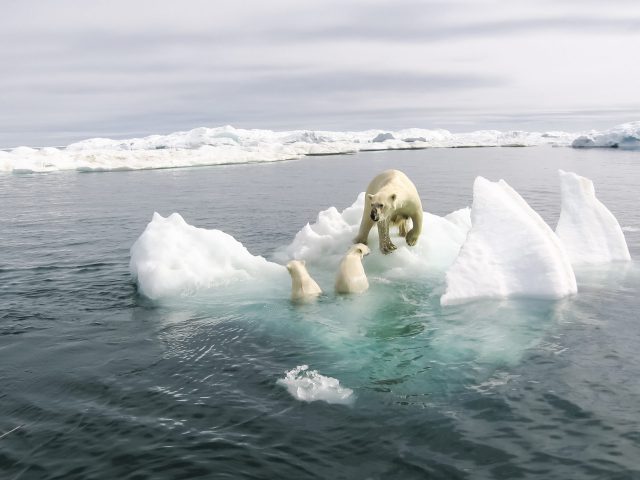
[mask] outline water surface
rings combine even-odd
[[[278,288],[256,294],[221,292],[155,304],[139,296],[129,274],[129,249],[156,211],[165,216],[177,211],[193,226],[224,229],[254,253],[269,257],[326,207],[347,208],[378,171],[398,167],[415,180],[426,210],[441,216],[471,203],[474,176],[506,180],[555,228],[560,206],[558,167],[593,179],[598,196],[625,227],[632,258],[640,256],[638,153],[538,147],[373,152],[279,163],[148,171],[97,173],[68,172],[0,176],[0,433],[23,426],[0,440],[0,468],[3,478],[406,478],[640,478],[640,368],[638,323],[640,275],[635,264],[577,271],[579,295],[557,302],[533,300],[485,301],[441,309],[442,278],[390,284],[375,281],[367,295],[352,297],[326,296],[315,304],[295,308]],[[287,371],[304,363],[355,391],[353,406],[300,402],[275,382]]]

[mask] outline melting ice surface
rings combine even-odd
[[[351,404],[355,399],[352,389],[341,386],[339,380],[322,375],[315,370],[309,370],[308,365],[301,365],[287,372],[284,378],[278,380],[277,383],[287,388],[288,392],[296,399],[307,402],[320,401],[336,404]]]
[[[298,130],[294,131],[248,130],[226,126],[213,128],[201,127],[189,131],[121,140],[95,138],[71,144],[63,148],[32,148],[24,146],[0,152],[0,172],[45,172],[61,170],[102,171],[168,168],[238,163],[267,162],[295,159],[305,155],[331,155],[376,150],[413,149],[441,147],[504,147],[550,145],[582,147],[602,146],[628,148],[640,145],[640,121],[618,126],[608,131],[583,134],[560,132],[536,132],[484,130],[466,133],[454,133],[440,129],[431,130],[415,128],[396,131],[372,130],[353,132],[312,131]]]

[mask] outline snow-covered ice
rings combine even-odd
[[[285,267],[268,261],[262,257],[252,255],[242,244],[226,233],[219,230],[207,230],[189,225],[177,212],[165,218],[155,212],[151,221],[131,248],[130,270],[137,283],[139,292],[151,299],[158,299],[192,294],[200,290],[219,288],[241,281],[265,284],[275,278],[287,283],[288,277]]]
[[[632,149],[640,149],[640,120],[619,125],[607,130],[601,131],[592,131],[586,134],[579,136],[573,140],[572,145],[575,148],[609,148]]]
[[[545,222],[526,202],[520,195],[503,180],[492,182],[479,176],[474,182],[473,203],[471,210],[471,228],[456,260],[446,274],[446,293],[440,298],[443,305],[458,303],[476,298],[521,296],[547,298],[559,298],[577,292],[576,279],[568,256],[559,239]]]
[[[556,233],[561,240],[573,264],[594,264],[630,260],[630,255],[623,232],[615,216],[596,197],[593,182],[589,179],[570,172],[559,171],[562,197],[561,213],[556,229]]]
[[[372,130],[350,132],[298,130],[294,131],[277,131],[254,129],[237,129],[231,126],[213,128],[203,127],[183,132],[119,140],[104,138],[94,138],[74,143],[62,148],[40,148],[20,147],[0,152],[0,172],[47,172],[61,170],[96,171],[129,170],[184,167],[238,163],[269,162],[296,159],[306,155],[327,155],[353,153],[360,151],[460,147],[496,147],[550,145],[568,146],[576,135],[562,132],[533,132],[488,130],[466,133],[452,133],[446,130],[413,128],[396,131]]]
[[[352,389],[341,386],[339,380],[322,375],[315,370],[309,370],[308,365],[301,365],[287,372],[284,378],[278,379],[277,384],[285,387],[292,396],[297,399],[305,402],[322,401],[333,404],[352,404],[355,399]]]
[[[370,231],[368,244],[372,253],[366,257],[366,268],[368,272],[384,277],[399,277],[412,278],[417,274],[445,270],[453,263],[470,227],[469,209],[462,209],[451,214],[445,218],[424,211],[423,224],[423,233],[415,247],[408,247],[404,238],[399,237],[395,228],[390,232],[397,249],[391,255],[383,255],[378,249],[378,232],[375,228]],[[289,259],[303,259],[309,265],[320,268],[336,268],[340,260],[350,246],[358,231],[364,207],[364,191],[358,195],[354,204],[340,212],[334,207],[320,212],[315,223],[305,225],[296,235],[293,242],[276,254],[278,261],[284,262]]]

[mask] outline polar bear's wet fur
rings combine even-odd
[[[372,180],[367,188],[365,200],[365,205],[358,235],[353,242],[367,245],[369,233],[374,224],[377,224],[379,235],[379,248],[385,254],[390,253],[397,248],[391,241],[389,231],[390,226],[398,226],[400,235],[406,239],[407,245],[414,247],[421,233],[423,216],[422,204],[416,188],[412,181],[403,172],[396,170],[387,170],[378,175]],[[408,222],[411,218],[412,228],[408,231]]]
[[[312,300],[322,294],[322,290],[309,274],[306,268],[304,261],[297,260],[293,260],[287,263],[286,267],[291,276],[292,281],[291,302],[304,302]]]
[[[360,243],[350,247],[347,253],[341,261],[335,284],[335,289],[337,293],[361,293],[365,291],[370,287],[362,263],[362,258],[370,253],[370,249],[365,245]]]

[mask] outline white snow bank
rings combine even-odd
[[[591,264],[630,260],[630,255],[623,232],[615,216],[596,197],[593,182],[589,179],[570,172],[559,170],[562,196],[562,206],[560,218],[556,228],[556,233],[561,240],[573,264]]]
[[[306,155],[325,155],[351,153],[359,151],[427,148],[438,147],[469,147],[532,146],[545,144],[569,145],[576,135],[560,132],[539,133],[535,132],[502,132],[494,130],[465,133],[452,133],[446,130],[408,129],[396,131],[372,130],[353,132],[310,131],[302,130],[277,132],[268,130],[250,129],[237,129],[231,126],[212,128],[201,127],[189,131],[121,140],[95,138],[71,144],[63,148],[38,148],[20,147],[7,151],[0,151],[0,172],[46,172],[60,170],[96,171],[151,169],[240,163],[267,162],[294,159]]]
[[[373,274],[392,277],[412,277],[416,272],[443,271],[451,265],[456,258],[470,226],[469,209],[461,209],[444,218],[424,211],[422,234],[414,247],[408,247],[404,238],[399,237],[396,228],[392,229],[391,235],[393,243],[399,248],[390,255],[383,255],[378,249],[378,232],[374,225],[370,233],[368,243],[372,253],[365,259],[365,269],[368,275]],[[354,204],[340,212],[334,206],[320,212],[315,223],[306,225],[296,235],[292,243],[276,254],[276,260],[284,262],[291,259],[304,260],[315,269],[324,269],[335,270],[340,260],[352,243],[358,231],[364,207],[364,191],[358,197]]]
[[[286,372],[285,378],[277,380],[277,384],[284,386],[293,397],[299,400],[307,402],[311,402],[319,400],[334,404],[351,404],[355,399],[352,389],[340,386],[339,380],[331,377],[324,376],[313,370],[309,370],[308,365],[302,365]]]
[[[605,148],[640,149],[640,121],[636,121],[619,125],[608,130],[602,131],[592,131],[587,134],[579,136],[573,140],[572,145],[575,148],[596,148],[600,147]]]
[[[458,303],[476,298],[519,296],[551,298],[559,298],[577,292],[576,280],[569,258],[558,238],[539,215],[530,207],[522,197],[503,180],[491,182],[479,176],[474,183],[474,197],[471,212],[472,226],[456,260],[446,274],[446,293],[440,298],[443,305]]]
[[[130,270],[138,285],[139,292],[149,298],[153,299],[192,294],[199,290],[216,288],[240,281],[258,281],[267,282],[276,277],[285,284],[288,276],[284,267],[270,262],[259,256],[254,256],[239,242],[229,235],[219,230],[209,230],[190,226],[177,212],[165,218],[155,212],[152,220],[131,248]]]

